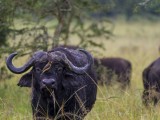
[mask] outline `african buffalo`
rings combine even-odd
[[[120,83],[121,86],[124,90],[128,85],[128,87],[130,86],[130,82],[131,76],[132,67],[131,63],[127,60],[122,58],[111,58],[113,57],[109,58],[110,57],[106,58],[102,58],[98,59],[96,58],[94,59],[95,63],[95,69],[97,70],[97,74],[100,85],[101,84],[111,85],[115,79],[115,83],[116,82]]]
[[[77,50],[70,49],[59,47],[47,52],[41,51],[35,52],[29,61],[23,66],[18,68],[13,65],[12,60],[18,53],[13,53],[9,55],[8,59],[6,61],[7,66],[9,70],[16,74],[20,74],[25,72],[32,67],[30,71],[22,76],[17,86],[24,87],[32,87],[32,99],[31,104],[32,102],[33,119],[39,120],[40,119],[44,120],[48,119],[65,120],[74,120],[72,119],[80,120],[84,118],[87,113],[91,110],[94,104],[96,99],[97,87],[96,75],[93,68],[93,59],[90,53],[81,49]]]
[[[146,106],[150,105],[148,104],[150,103],[154,103],[152,104],[156,105],[160,99],[160,58],[157,59],[151,63],[148,67],[145,68],[142,74],[143,80],[144,89],[142,97],[143,104]]]

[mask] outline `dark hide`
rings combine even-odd
[[[132,68],[131,63],[129,61],[122,58],[106,58],[98,59],[96,58],[94,59],[95,63],[95,68],[97,71],[99,83],[102,84],[111,85],[113,82],[114,77],[116,76],[115,81],[121,84],[121,87],[124,89],[128,86],[130,85],[131,74]]]
[[[144,70],[142,75],[143,79],[144,91],[143,90],[142,100],[144,104],[144,105],[148,106],[150,102],[151,104],[152,102],[155,106],[156,105],[160,99],[160,58],[159,58],[153,62],[146,68]]]
[[[36,61],[33,66],[31,71],[27,74],[23,75],[18,84],[19,86],[24,87],[32,87],[32,103],[33,117],[38,120],[41,119],[47,119],[45,118],[60,120],[72,120],[74,119],[79,120],[83,119],[86,114],[91,110],[95,102],[96,98],[97,89],[96,82],[96,78],[95,73],[92,66],[85,72],[87,73],[80,74],[74,73],[76,72],[71,71],[65,63],[61,61],[51,61],[48,59],[41,61]],[[79,67],[83,66],[88,62],[87,59],[86,55],[85,55],[80,52],[76,50],[72,50],[61,48],[63,47],[58,47],[49,52],[49,53],[57,51],[60,51],[65,54],[70,61],[75,65]],[[48,84],[48,87],[44,87],[43,81],[47,86]],[[50,66],[45,69],[43,69],[47,66],[45,65],[49,65]],[[49,87],[52,86],[51,88]]]

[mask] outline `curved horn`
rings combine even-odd
[[[9,70],[14,73],[16,74],[20,74],[26,71],[33,66],[34,61],[40,57],[42,57],[42,54],[45,52],[41,51],[37,51],[39,52],[36,52],[30,60],[24,65],[23,66],[18,68],[14,66],[12,62],[13,58],[17,55],[17,52],[10,54],[6,61],[6,64]]]
[[[82,53],[86,54],[87,58],[89,63],[88,62],[85,66],[81,67],[78,67],[74,65],[73,64],[67,57],[65,54],[59,51],[55,51],[55,52],[51,54],[52,58],[55,59],[55,58],[59,61],[60,60],[64,61],[69,67],[72,71],[78,74],[82,74],[86,72],[86,71],[93,63],[93,59],[91,55],[92,54],[90,54],[86,51],[82,49],[79,49],[79,51],[84,52]],[[59,55],[56,55],[57,52]]]
[[[90,53],[89,53],[86,51],[82,49],[77,49],[80,51],[84,53],[85,54],[86,54],[88,62],[85,66],[81,67],[78,67],[72,64],[72,62],[67,59],[68,63],[69,67],[70,65],[71,70],[75,72],[76,73],[81,74],[85,73],[90,66],[92,66],[93,62],[93,58]],[[67,57],[66,56],[66,58],[67,58]]]

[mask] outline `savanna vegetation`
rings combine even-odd
[[[14,62],[15,65],[19,66],[23,65],[30,54],[34,51],[41,49],[46,50],[51,48],[60,44],[67,44],[78,45],[85,48],[97,57],[120,57],[125,58],[131,61],[133,67],[131,83],[131,87],[125,91],[118,89],[116,85],[111,87],[101,86],[98,85],[98,89],[97,100],[91,112],[86,116],[85,120],[160,120],[160,107],[159,105],[155,107],[151,106],[147,108],[143,106],[141,96],[143,91],[142,74],[143,69],[160,55],[159,49],[160,45],[160,24],[158,16],[159,14],[159,0],[148,1],[148,0],[140,2],[129,0],[121,0],[127,4],[123,4],[123,10],[122,8],[117,0],[112,1],[108,0],[105,4],[103,0],[97,5],[96,1],[92,3],[84,1],[70,1],[74,6],[73,8],[74,12],[70,12],[70,4],[64,2],[64,4],[59,4],[61,2],[71,0],[62,0],[58,3],[57,0],[54,0],[55,9],[51,8],[50,0],[44,4],[41,0],[37,3],[37,1],[27,0],[22,3],[21,1],[17,0],[13,2],[9,0],[2,0],[0,3],[1,8],[0,9],[1,16],[0,21],[0,55],[1,59],[0,64],[1,69],[0,72],[0,119],[5,120],[28,120],[32,119],[32,114],[30,102],[30,89],[26,88],[21,88],[16,85],[21,75],[14,75],[6,70],[5,59],[8,55],[10,53],[14,51],[18,51],[20,55]],[[104,11],[108,11],[107,15],[102,14]],[[61,11],[60,7],[65,8]],[[45,8],[49,8],[47,12]],[[91,12],[96,11],[95,14]],[[28,14],[31,12],[32,10],[32,14]],[[64,18],[67,18],[64,22]],[[96,19],[101,18],[103,19]]]
[[[146,20],[138,20],[138,22],[126,22],[123,18],[118,20],[114,20],[115,28],[113,32],[114,33],[113,40],[108,41],[104,41],[106,49],[105,51],[98,49],[102,54],[101,57],[104,56],[108,57],[111,56],[116,56],[125,58],[131,61],[133,66],[133,69],[131,83],[131,88],[124,92],[114,86],[107,89],[105,86],[98,86],[98,91],[97,100],[95,105],[91,112],[87,115],[86,120],[102,120],[106,119],[111,120],[122,120],[120,119],[127,120],[158,120],[160,117],[159,113],[160,109],[160,106],[155,107],[151,107],[146,109],[142,104],[141,96],[143,91],[142,78],[142,72],[145,67],[159,56],[158,48],[160,44],[159,38],[160,38],[159,30],[160,24],[159,22],[153,22]],[[15,75],[11,79],[7,79],[3,82],[1,82],[0,87],[0,93],[1,97],[0,104],[0,119],[14,120],[21,119],[32,119],[31,109],[30,102],[30,90],[27,88],[20,88],[16,85],[21,75]],[[14,63],[20,66],[24,63],[25,58],[18,58]],[[89,49],[91,52],[94,47]],[[94,52],[92,53],[96,56]]]

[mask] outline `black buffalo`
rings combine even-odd
[[[144,105],[148,106],[150,103],[154,103],[152,104],[156,105],[160,99],[160,58],[157,59],[151,63],[148,67],[145,68],[142,75],[143,79],[144,91],[143,90],[142,100],[144,104]]]
[[[125,88],[130,86],[130,81],[131,77],[132,67],[131,62],[125,59],[121,58],[111,58],[113,57],[109,58],[109,57],[108,58],[104,58],[98,59],[96,58],[94,59],[95,63],[95,69],[97,70],[97,74],[100,85],[101,84],[111,85],[113,82],[114,81],[120,83],[120,84],[123,89],[125,89]]]
[[[24,66],[17,68],[12,64],[12,59],[18,54],[13,52],[8,58],[6,62],[7,66],[9,70],[16,74],[20,74],[23,73],[32,67],[30,71],[22,76],[17,86],[24,87],[32,87],[32,102],[33,119],[39,120],[40,119],[45,119],[50,118],[48,119],[72,120],[74,119],[79,120],[83,119],[86,114],[91,110],[95,102],[96,98],[97,89],[96,82],[96,76],[93,67],[93,59],[91,55],[87,51],[83,50],[73,50],[65,48],[59,47],[47,52],[41,51],[35,52],[31,59],[27,62]]]

